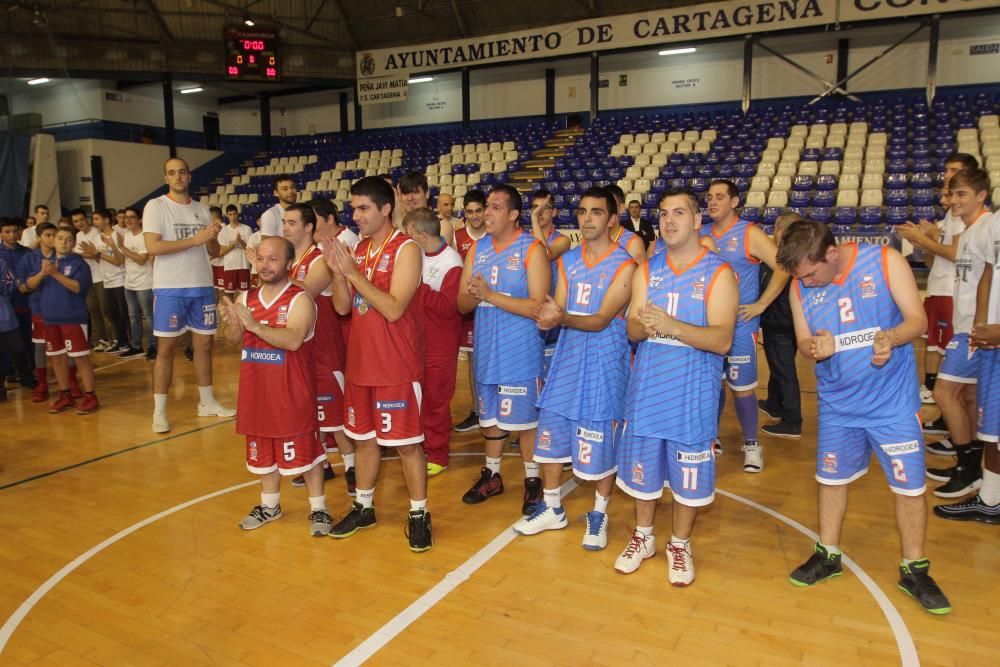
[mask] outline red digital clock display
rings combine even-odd
[[[226,28],[225,33],[226,59],[226,77],[231,80],[256,81],[280,81],[280,62],[277,33],[270,30],[245,30],[237,28]]]

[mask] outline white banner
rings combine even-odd
[[[358,100],[360,105],[369,105],[403,101],[407,100],[409,75],[405,72],[387,76],[362,79],[358,80]]]
[[[472,38],[359,52],[356,56],[358,79],[377,77],[404,71],[430,71],[466,66],[506,62],[644,46],[652,47],[673,42],[700,40],[830,24],[902,17],[917,14],[944,13],[1000,6],[1000,0],[724,0],[682,7],[600,18]]]

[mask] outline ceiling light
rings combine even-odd
[[[255,21],[248,16],[243,18],[243,23],[248,27],[254,27],[255,25]]]
[[[27,83],[29,85],[35,85],[44,84],[50,82],[49,78],[42,77],[28,80]]]
[[[179,90],[180,94],[188,94],[201,92],[203,91],[203,87],[193,87]]]
[[[395,16],[398,18],[402,18],[405,14],[404,8],[401,3],[398,3],[395,8]]]
[[[661,56],[674,55],[692,53],[696,51],[696,47],[688,47],[684,48],[670,49],[657,52]]]
[[[412,78],[408,80],[408,84],[412,84],[428,82],[433,81],[433,77],[427,76],[425,77],[420,77]]]

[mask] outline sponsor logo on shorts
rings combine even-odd
[[[248,443],[248,459],[251,461],[258,461],[258,447],[256,442],[257,441],[253,440]]]
[[[632,483],[640,485],[644,484],[644,467],[641,462],[635,461],[631,467],[631,479]]]
[[[537,445],[538,449],[547,450],[551,450],[551,433],[548,429],[544,429],[539,432]]]
[[[506,396],[528,396],[528,388],[524,386],[498,385],[498,394]]]
[[[333,395],[325,394],[327,395],[318,395],[316,398],[317,402],[328,402],[333,400]]]
[[[356,426],[356,417],[355,410],[352,406],[347,408],[346,413],[346,420],[349,426]]]
[[[920,444],[915,440],[911,440],[903,443],[885,444],[879,445],[882,450],[889,456],[897,456],[915,453],[920,451]]]
[[[955,336],[946,346],[946,350],[953,350],[958,349],[959,345],[959,338]]]
[[[712,460],[712,450],[706,450],[699,452],[677,452],[677,462],[686,463],[696,464],[706,462]]]
[[[177,328],[179,324],[179,319],[177,314],[171,314],[168,319],[168,327],[172,329]]]
[[[241,361],[245,361],[249,363],[258,363],[278,365],[285,363],[285,350],[275,349],[262,349],[244,348],[241,355]]]
[[[404,400],[400,400],[398,401],[376,401],[376,409],[382,411],[402,410],[406,409],[408,405],[408,401]]]
[[[600,443],[604,442],[604,433],[601,431],[588,429],[578,426],[576,429],[576,437],[593,442]]]
[[[748,355],[737,355],[733,356],[727,355],[725,358],[729,364],[747,364],[751,362],[751,357]]]
[[[838,466],[837,455],[835,452],[822,452],[822,472],[833,474],[837,473]]]
[[[876,333],[880,331],[880,327],[872,327],[872,328],[851,332],[843,333],[836,336],[836,341],[835,349],[838,351],[863,348],[872,346]]]

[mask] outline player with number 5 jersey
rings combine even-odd
[[[776,258],[795,279],[790,298],[799,353],[816,361],[818,409],[817,479],[819,483],[820,538],[810,558],[790,574],[790,582],[805,587],[842,574],[840,543],[841,524],[846,511],[849,484],[866,473],[873,452],[896,495],[896,512],[902,547],[899,587],[933,614],[949,614],[951,606],[928,572],[930,564],[923,551],[926,523],[923,441],[919,417],[920,398],[912,341],[924,333],[926,318],[911,270],[899,252],[887,247],[849,243],[838,246],[828,226],[814,221],[798,221],[785,230]]]

